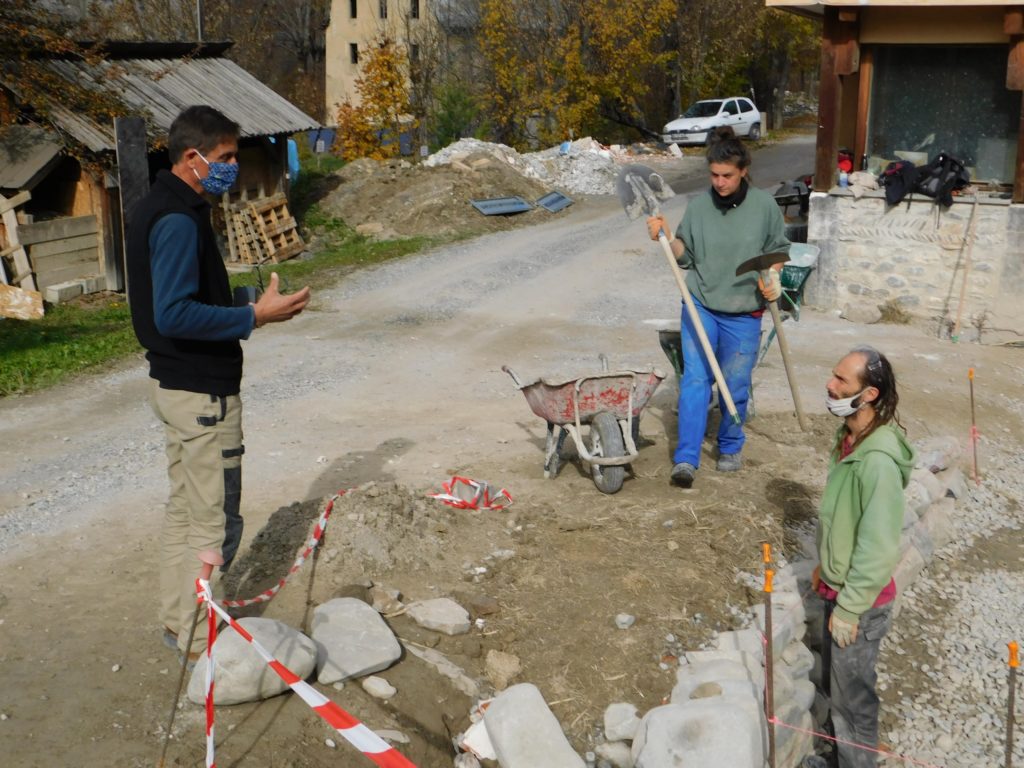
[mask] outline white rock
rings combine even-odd
[[[671,694],[672,703],[683,704],[689,700],[692,693],[703,684],[711,682],[719,684],[724,692],[731,694],[740,694],[759,699],[763,696],[763,678],[759,676],[754,678],[749,670],[741,663],[729,660],[713,660],[704,663],[681,665],[677,671],[677,682]]]
[[[461,606],[449,598],[436,598],[429,600],[412,602],[407,605],[407,613],[416,623],[425,628],[451,635],[463,634],[469,631],[471,624],[468,612]]]
[[[684,704],[674,703],[654,708],[644,716],[632,745],[635,768],[667,768],[677,766],[759,766],[763,764],[763,718],[758,701],[750,696],[730,696],[691,700]]]
[[[371,606],[356,598],[336,598],[317,607],[314,611],[312,626],[312,638],[317,643],[318,655],[317,662],[318,682],[325,685],[365,675],[385,669],[401,657],[401,648],[391,629]]]
[[[633,704],[620,702],[609,705],[606,709],[603,716],[605,738],[609,741],[631,741],[640,723],[637,709]]]
[[[584,761],[571,747],[554,715],[550,710],[536,686],[528,683],[511,686],[493,699],[484,714],[484,722],[502,768],[584,768]]]
[[[617,627],[624,630],[632,627],[636,620],[634,615],[624,613],[620,613],[616,615],[614,620]]]
[[[384,679],[377,676],[371,675],[362,680],[361,684],[364,690],[373,697],[386,700],[394,696],[398,691]]]
[[[401,731],[385,729],[378,729],[375,732],[379,737],[390,743],[407,744],[411,741],[409,737]]]
[[[630,747],[625,743],[621,741],[611,741],[597,745],[595,751],[598,757],[611,763],[616,768],[634,768],[634,764]]]
[[[226,630],[219,634],[214,645],[215,701],[216,705],[227,705],[262,700],[289,690],[289,686],[271,670],[250,643],[233,630]],[[308,677],[316,667],[317,649],[315,642],[296,630],[278,621],[257,617],[247,617],[239,620],[239,624],[248,632],[274,657],[301,679]],[[201,704],[205,701],[207,658],[204,653],[197,661],[188,684],[187,698],[194,703]]]

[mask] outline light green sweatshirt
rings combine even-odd
[[[817,536],[817,547],[821,565],[821,577],[838,592],[835,614],[848,623],[856,623],[860,615],[870,608],[884,587],[889,583],[900,557],[900,537],[904,514],[904,491],[916,460],[915,451],[900,430],[890,424],[876,429],[847,457],[837,462],[838,453],[833,453],[828,477],[820,508]]]
[[[786,238],[783,215],[773,197],[764,191],[750,186],[742,204],[723,213],[715,207],[710,189],[690,201],[676,233],[684,245],[684,252],[678,263],[687,271],[687,286],[695,299],[708,309],[728,313],[747,313],[762,309],[765,305],[757,286],[757,272],[749,272],[737,278],[735,269],[748,259],[765,253],[788,252],[790,243]]]

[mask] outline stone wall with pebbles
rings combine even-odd
[[[750,612],[748,628],[719,633],[709,648],[685,653],[677,673],[677,683],[668,702],[650,710],[640,718],[628,718],[620,702],[605,711],[605,743],[597,746],[595,756],[608,768],[663,768],[683,764],[762,768],[767,758],[768,734],[763,708],[765,679],[764,606],[758,605]],[[772,602],[772,637],[775,715],[782,724],[775,727],[776,767],[796,768],[812,750],[812,736],[805,731],[817,730],[825,709],[816,685],[820,682],[821,601],[810,588],[811,573],[816,564],[811,546],[806,558],[781,567],[774,578]],[[905,493],[906,511],[901,539],[902,556],[895,577],[901,594],[908,590],[937,550],[948,544],[953,536],[954,501],[967,491],[963,473],[956,467],[962,449],[954,438],[933,438],[918,444],[918,462]],[[761,576],[747,575],[751,587],[762,588]]]

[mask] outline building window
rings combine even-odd
[[[358,64],[359,55],[358,50],[358,44],[354,43],[350,43],[349,45],[350,63],[354,65]]]
[[[387,19],[388,15],[387,0],[380,0],[379,5],[379,15],[381,19]]]
[[[876,164],[896,158],[897,153],[915,152],[921,154],[909,158],[918,166],[942,152],[950,154],[972,169],[973,177],[980,181],[996,180],[1012,184],[1015,173],[1017,137],[1021,112],[1020,94],[1005,89],[1007,46],[878,45],[874,49],[874,72],[866,150]]]
[[[349,0],[349,15],[351,19],[356,19],[358,10],[358,0]]]
[[[410,0],[410,18],[415,19],[420,19],[420,5],[419,0]]]
[[[415,63],[419,60],[420,50],[420,46],[417,44],[411,44],[409,53],[410,61]]]

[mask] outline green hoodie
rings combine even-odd
[[[900,430],[891,425],[884,425],[874,430],[849,456],[837,462],[838,452],[833,452],[826,486],[820,508],[817,543],[822,579],[839,592],[834,613],[848,623],[856,623],[860,615],[870,608],[892,576],[900,557],[900,538],[904,514],[904,492],[916,460],[915,451]]]

